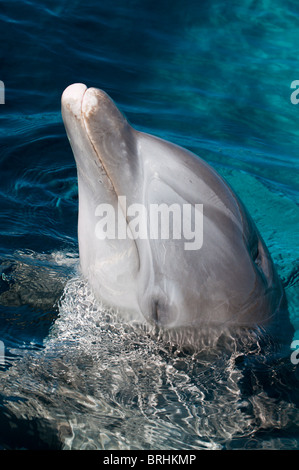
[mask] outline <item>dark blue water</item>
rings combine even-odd
[[[262,448],[289,449],[298,448],[298,372],[288,356],[270,361],[238,359],[233,368],[231,359],[217,355],[213,359],[183,357],[154,342],[141,332],[129,331],[108,313],[101,319],[85,285],[76,276],[77,248],[77,182],[75,165],[60,115],[60,96],[69,83],[79,82],[104,89],[137,128],[164,138],[192,150],[214,166],[230,183],[247,206],[268,246],[284,284],[289,303],[290,316],[299,340],[298,247],[298,180],[299,106],[291,102],[291,82],[299,79],[298,58],[299,8],[296,1],[273,0],[233,2],[215,1],[129,1],[3,0],[0,7],[0,79],[5,83],[5,104],[0,105],[0,264],[0,338],[5,348],[5,361],[1,364],[0,417],[0,448],[104,448],[139,449]],[[68,280],[70,285],[61,303],[61,296]]]

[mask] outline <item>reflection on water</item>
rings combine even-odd
[[[104,307],[99,307],[85,282],[77,275],[69,280],[59,307],[59,313],[42,348],[20,349],[2,374],[2,391],[1,412],[7,421],[7,431],[3,440],[8,449],[11,444],[29,448],[98,449],[210,449],[233,448],[293,448],[298,444],[293,431],[299,419],[295,401],[296,391],[293,387],[296,381],[289,358],[270,353],[265,345],[244,340],[241,348],[229,338],[229,350],[225,348],[225,338],[204,345],[196,351],[184,350],[144,325],[129,323],[116,313]],[[9,423],[14,423],[18,432],[12,439]],[[23,430],[23,438],[18,445],[17,435]],[[279,436],[275,437],[275,430],[279,430]]]

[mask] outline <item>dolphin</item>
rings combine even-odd
[[[96,297],[103,302],[136,318],[168,330],[189,327],[199,330],[205,327],[223,329],[227,327],[265,331],[288,338],[292,333],[284,290],[266,246],[247,210],[228,184],[207,162],[191,152],[172,143],[134,129],[105,91],[76,82],[66,88],[62,95],[62,117],[77,166],[79,199],[78,234],[80,264],[83,276],[87,279]],[[140,226],[148,221],[151,208],[165,204],[169,207],[190,208],[189,221],[202,220],[197,246],[187,245],[185,236],[132,237],[132,225],[126,207],[142,207],[145,211],[139,213]],[[112,208],[116,217],[116,224],[125,224],[131,236],[98,236],[97,229],[103,211],[98,208]]]

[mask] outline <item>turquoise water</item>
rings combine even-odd
[[[148,336],[147,332],[126,326],[110,312],[105,312],[96,305],[88,288],[77,275],[77,184],[75,163],[65,133],[60,112],[60,94],[71,83],[78,82],[104,89],[138,129],[154,134],[190,149],[214,166],[229,182],[248,208],[269,248],[285,287],[291,319],[299,340],[298,247],[298,177],[299,105],[291,103],[291,83],[299,78],[298,65],[299,8],[296,2],[288,0],[230,2],[216,1],[156,2],[148,0],[105,2],[88,0],[84,2],[7,0],[1,2],[0,80],[5,83],[5,104],[0,106],[0,211],[1,219],[0,338],[5,348],[5,363],[1,365],[0,414],[0,448],[199,449],[204,448],[298,448],[298,372],[288,357],[267,361],[255,355],[236,362],[217,351],[210,358],[187,356]]]

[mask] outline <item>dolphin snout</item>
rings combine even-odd
[[[83,99],[85,93],[87,89],[87,85],[80,83],[76,83],[67,87],[64,91],[62,95],[61,101],[62,105],[62,110],[71,112],[77,119],[81,119],[81,111]]]

